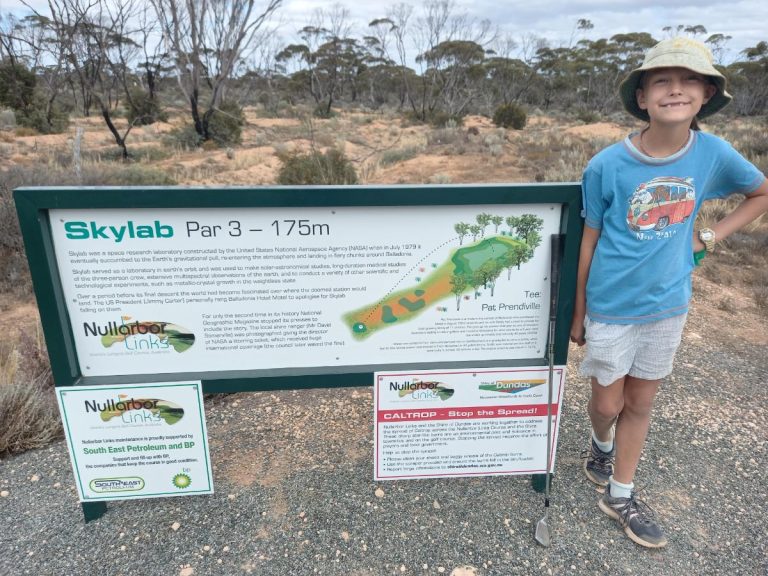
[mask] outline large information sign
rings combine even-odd
[[[57,395],[80,499],[84,502],[91,501],[208,494],[213,493],[213,486],[200,381],[171,383],[110,386],[78,386],[57,388]]]
[[[52,209],[49,215],[53,248],[82,376],[180,373],[324,366],[349,366],[470,361],[508,361],[543,357],[546,342],[549,289],[549,236],[561,232],[561,204],[493,204],[478,206],[385,206],[117,209]]]
[[[376,373],[374,388],[375,449],[374,476],[376,480],[484,475],[543,474],[547,468],[548,366],[524,368],[389,372]],[[560,411],[565,380],[565,366],[556,366],[553,373],[551,454],[551,470],[553,470]]]

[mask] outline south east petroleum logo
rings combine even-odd
[[[400,381],[389,381],[389,390],[392,392],[397,392],[398,399],[406,401],[447,400],[453,396],[454,390],[443,383],[436,381],[422,381],[417,379],[409,380]]]
[[[121,346],[128,350],[145,352],[174,350],[179,353],[184,352],[193,346],[195,342],[195,336],[190,330],[174,323],[162,321],[155,321],[135,320],[130,316],[121,316],[119,320],[112,320],[100,323],[95,321],[83,322],[82,327],[85,337],[98,337],[104,348],[113,348],[117,346]]]

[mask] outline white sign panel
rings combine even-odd
[[[560,204],[516,205],[383,207],[51,210],[49,214],[59,273],[69,312],[80,368],[84,376],[404,363],[515,359],[543,357],[546,338],[550,243],[542,241],[560,230]]]
[[[90,501],[207,494],[213,493],[213,486],[200,381],[176,383],[96,386],[58,387],[56,391],[78,490],[81,501]]]
[[[527,368],[425,371],[375,373],[374,388],[375,448],[374,479],[379,480],[485,475],[543,474],[546,468],[548,381],[549,367]],[[560,411],[565,379],[565,366],[556,366],[553,376],[552,428],[551,441],[552,456],[550,471],[554,470]]]

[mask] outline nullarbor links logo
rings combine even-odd
[[[445,401],[452,397],[454,393],[454,389],[450,388],[445,384],[437,381],[423,381],[416,379],[408,379],[401,381],[389,381],[389,390],[392,392],[397,392],[398,399],[405,401],[417,401],[438,400]]]
[[[124,394],[118,394],[118,399],[108,399],[101,402],[94,400],[84,400],[86,413],[97,413],[102,421],[106,422],[118,418],[126,424],[154,422],[159,423],[163,421],[167,424],[174,425],[184,417],[184,408],[170,401],[151,398],[134,398]]]
[[[188,329],[170,322],[133,320],[131,316],[121,316],[119,322],[113,320],[105,323],[91,322],[83,322],[83,332],[86,337],[99,337],[103,348],[112,348],[119,345],[128,350],[148,353],[172,349],[179,353],[185,352],[195,344],[195,335]]]

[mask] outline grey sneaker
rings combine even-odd
[[[596,444],[593,438],[591,441],[591,448],[582,452],[581,456],[584,460],[584,470],[588,478],[594,483],[603,487],[608,485],[610,476],[613,474],[613,470],[615,457],[615,443],[613,449],[609,452],[602,452]]]
[[[660,548],[666,546],[667,539],[657,522],[651,508],[644,502],[638,499],[634,490],[630,498],[611,497],[609,486],[598,504],[602,511],[619,522],[630,539],[642,546],[649,548]]]

